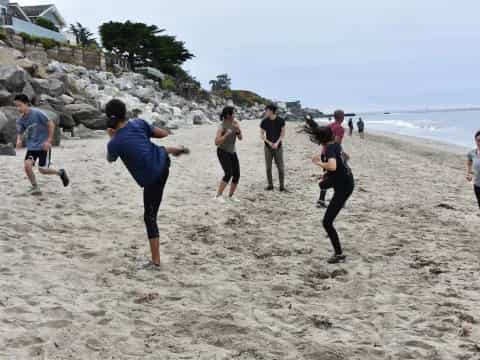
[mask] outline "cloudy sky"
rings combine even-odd
[[[55,2],[68,22],[80,22],[95,31],[102,22],[113,20],[131,20],[155,24],[181,39],[197,57],[184,66],[205,85],[218,74],[225,72],[232,76],[234,89],[251,89],[269,98],[289,100],[300,99],[306,105],[328,110],[340,107],[354,111],[447,106],[480,105],[480,26],[478,20],[480,5],[479,0],[337,0],[333,1],[315,0],[135,0],[54,0],[46,1],[19,0],[24,5]]]

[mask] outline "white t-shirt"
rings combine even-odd
[[[468,160],[472,162],[473,164],[473,170],[475,175],[474,182],[476,186],[480,187],[480,156],[479,152],[480,152],[478,149],[475,149],[468,153]]]

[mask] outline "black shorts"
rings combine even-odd
[[[49,165],[49,160],[48,151],[36,151],[28,150],[26,154],[25,160],[29,160],[33,161],[33,165],[35,165],[38,159],[38,164],[39,168],[48,168],[50,164]]]

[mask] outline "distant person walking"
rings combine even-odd
[[[281,192],[286,192],[285,183],[285,169],[283,153],[283,143],[286,133],[286,124],[285,120],[277,115],[278,108],[275,104],[266,105],[265,114],[265,118],[261,123],[261,138],[265,145],[264,148],[268,186],[266,188],[267,192],[274,190],[272,171],[272,161],[274,160],[278,169],[280,188],[279,188]]]
[[[472,150],[472,151],[468,153],[467,162],[467,181],[472,182],[473,180],[474,187],[474,191],[476,195],[479,207],[480,209],[480,130],[475,135],[476,148]]]
[[[215,144],[217,147],[217,155],[224,172],[224,176],[220,183],[216,197],[220,201],[224,202],[223,198],[223,194],[226,188],[231,181],[229,197],[232,201],[238,201],[233,197],[237,189],[240,177],[240,165],[236,150],[236,140],[242,140],[243,137],[239,122],[235,120],[235,109],[230,106],[226,106],[220,115],[221,123],[218,128],[215,139]]]
[[[348,122],[349,134],[351,136],[353,135],[354,127],[353,119],[351,117]]]
[[[345,115],[343,110],[337,110],[334,114],[334,122],[328,125],[331,129],[334,136],[334,141],[341,146],[345,135],[345,129],[343,128],[343,124]],[[327,193],[327,189],[320,189],[320,194],[319,199],[317,203],[318,208],[327,208],[326,197]],[[326,163],[326,160],[324,157],[327,148],[323,147],[321,154],[321,159],[323,158]],[[348,155],[344,153],[346,156],[348,161]],[[327,176],[326,171],[325,172],[324,176]]]
[[[362,118],[360,117],[357,123],[357,126],[359,134],[362,139],[364,139],[365,124]]]
[[[333,132],[331,127],[319,127],[316,122],[307,120],[306,131],[310,136],[311,141],[324,147],[325,149],[324,161],[320,155],[314,156],[312,160],[314,164],[326,170],[327,174],[321,184],[322,189],[334,188],[334,195],[326,211],[323,221],[323,225],[332,243],[335,253],[328,261],[332,264],[344,261],[346,257],[343,252],[340,242],[338,234],[333,224],[336,218],[353,192],[354,188],[354,178],[351,170],[345,160],[341,145],[335,142]]]
[[[59,176],[65,188],[69,185],[69,179],[64,169],[57,170],[50,168],[50,159],[52,144],[55,128],[55,123],[50,119],[41,110],[31,107],[29,98],[23,94],[15,96],[14,102],[17,109],[21,115],[17,122],[17,137],[16,148],[23,148],[24,142],[27,149],[24,164],[25,171],[30,181],[32,186],[28,192],[31,195],[41,195],[41,191],[37,182],[33,169],[38,160],[39,174],[46,175],[52,175]]]

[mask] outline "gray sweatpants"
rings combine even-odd
[[[268,185],[273,187],[272,165],[272,161],[275,160],[276,165],[278,169],[279,177],[280,187],[283,188],[285,184],[285,170],[283,154],[283,145],[278,149],[275,150],[266,145],[265,145],[264,149],[265,153],[266,169]]]

